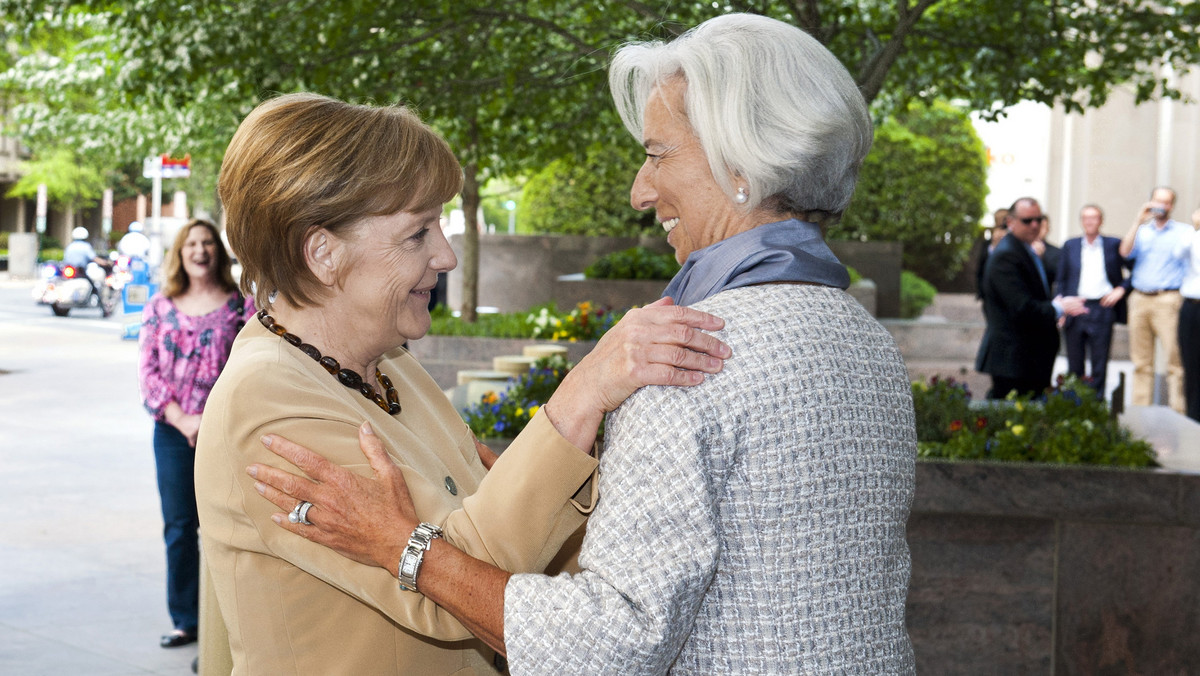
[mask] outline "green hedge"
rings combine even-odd
[[[926,307],[932,304],[937,292],[934,286],[911,271],[903,270],[901,274],[900,286],[901,318],[912,319],[920,316]]]
[[[681,268],[673,253],[657,253],[645,247],[638,246],[604,255],[585,269],[585,277],[591,279],[630,279],[653,280],[670,280]]]

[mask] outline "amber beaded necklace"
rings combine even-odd
[[[285,327],[276,323],[264,308],[256,316],[264,327],[315,360],[342,384],[351,389],[359,391],[363,396],[372,401],[388,414],[395,415],[401,413],[401,406],[398,401],[398,394],[388,377],[376,368],[377,379],[386,394],[386,400],[356,372],[350,369],[342,368],[335,358],[322,355],[318,349],[311,345],[303,342],[301,338],[287,331]]]

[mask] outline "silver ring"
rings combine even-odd
[[[307,518],[308,510],[314,505],[310,502],[305,501],[300,504],[298,514],[300,523],[304,525],[314,525]]]
[[[299,523],[305,525],[313,525],[307,518],[307,511],[313,506],[311,502],[305,501],[300,501],[288,515],[289,522],[295,524]]]

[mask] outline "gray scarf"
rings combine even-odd
[[[690,305],[725,290],[769,282],[804,282],[845,289],[850,285],[849,274],[826,244],[818,225],[793,219],[761,225],[692,253],[664,291],[664,297],[669,296],[679,305]]]

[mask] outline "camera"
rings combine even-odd
[[[1153,206],[1149,209],[1151,214],[1157,217],[1164,217],[1167,213],[1167,209],[1159,206]]]

